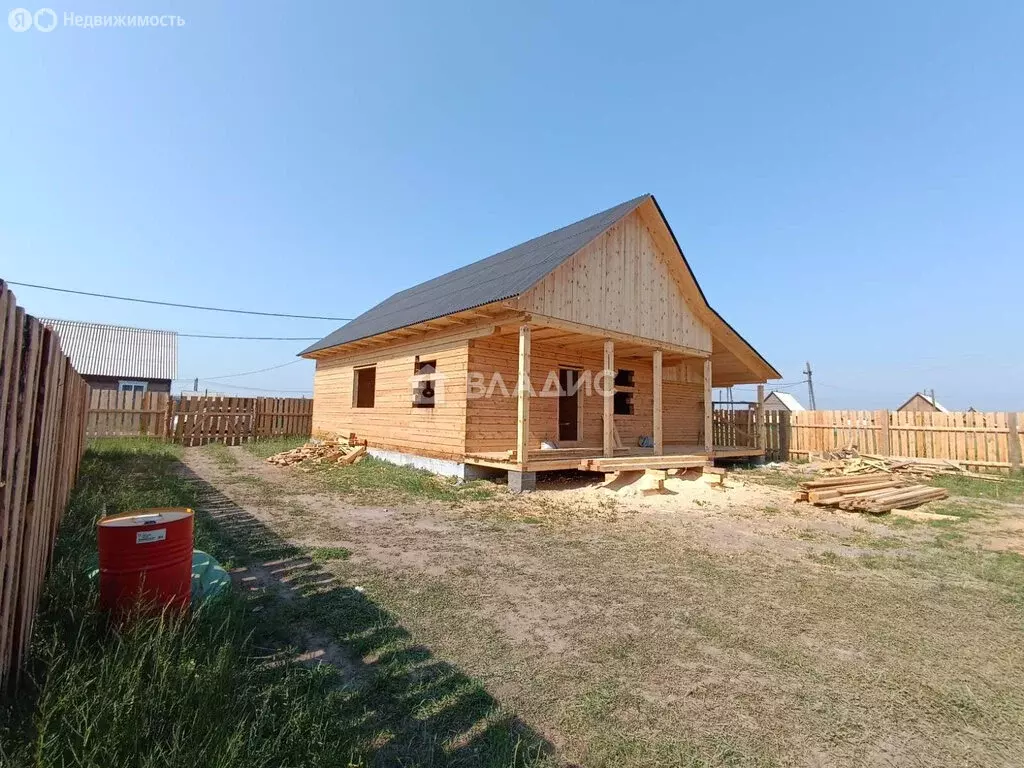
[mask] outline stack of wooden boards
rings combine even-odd
[[[280,466],[289,466],[309,462],[318,464],[329,463],[340,465],[347,465],[357,463],[366,456],[366,444],[354,444],[354,441],[325,441],[323,442],[311,442],[297,448],[282,452],[268,457],[266,462]]]
[[[968,471],[960,464],[951,460],[911,458],[894,458],[865,454],[842,462],[831,468],[841,471],[843,475],[882,473],[905,475],[924,480],[930,479],[938,474],[947,475],[955,475],[1001,483],[1005,478],[999,476]]]
[[[914,507],[927,502],[946,498],[949,494],[945,489],[913,484],[906,479],[874,475],[830,477],[801,483],[795,501],[807,501],[818,506],[834,506],[844,510],[880,514],[895,509]]]

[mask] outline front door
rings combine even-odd
[[[579,371],[575,369],[560,368],[559,373],[559,380],[560,392],[558,400],[558,440],[569,442],[578,441],[579,395],[578,391]]]

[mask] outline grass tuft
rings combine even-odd
[[[329,490],[351,496],[360,502],[377,504],[426,499],[451,503],[487,500],[494,497],[498,487],[487,481],[477,481],[462,483],[421,470],[368,457],[354,465],[342,466],[326,464],[314,465],[310,475]]]

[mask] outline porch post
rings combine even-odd
[[[757,387],[757,411],[756,415],[757,421],[757,437],[758,443],[757,447],[766,452],[767,450],[767,426],[765,417],[764,402],[764,385],[760,383]]]
[[[607,338],[604,342],[604,375],[603,380],[604,384],[603,401],[603,455],[611,458],[614,454],[614,395],[615,391],[614,380],[615,373],[614,362],[614,342]]]
[[[662,350],[655,350],[653,354],[653,430],[654,454],[659,456],[664,454],[662,403]]]
[[[525,465],[528,459],[529,431],[530,381],[530,366],[531,328],[527,325],[522,325],[519,330],[518,381],[518,406],[516,458],[519,465]]]
[[[712,364],[710,358],[705,358],[704,363],[704,380],[703,384],[704,394],[704,447],[707,454],[712,454],[714,449],[713,430],[712,374]]]

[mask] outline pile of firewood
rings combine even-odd
[[[911,458],[891,458],[867,454],[863,454],[855,458],[849,459],[830,469],[843,475],[862,475],[882,473],[893,475],[911,476],[917,479],[927,480],[939,474],[946,475],[956,475],[995,482],[1001,482],[1006,479],[999,476],[968,471],[960,464],[951,460]]]
[[[795,501],[807,501],[815,505],[837,507],[844,510],[880,514],[895,509],[904,509],[948,497],[948,490],[915,484],[903,478],[870,476],[850,476],[828,477],[801,483]]]
[[[266,462],[280,466],[290,466],[307,462],[317,464],[330,463],[340,465],[356,464],[366,456],[366,443],[358,444],[353,440],[348,441],[321,441],[311,442],[297,448],[282,452],[268,457]]]

